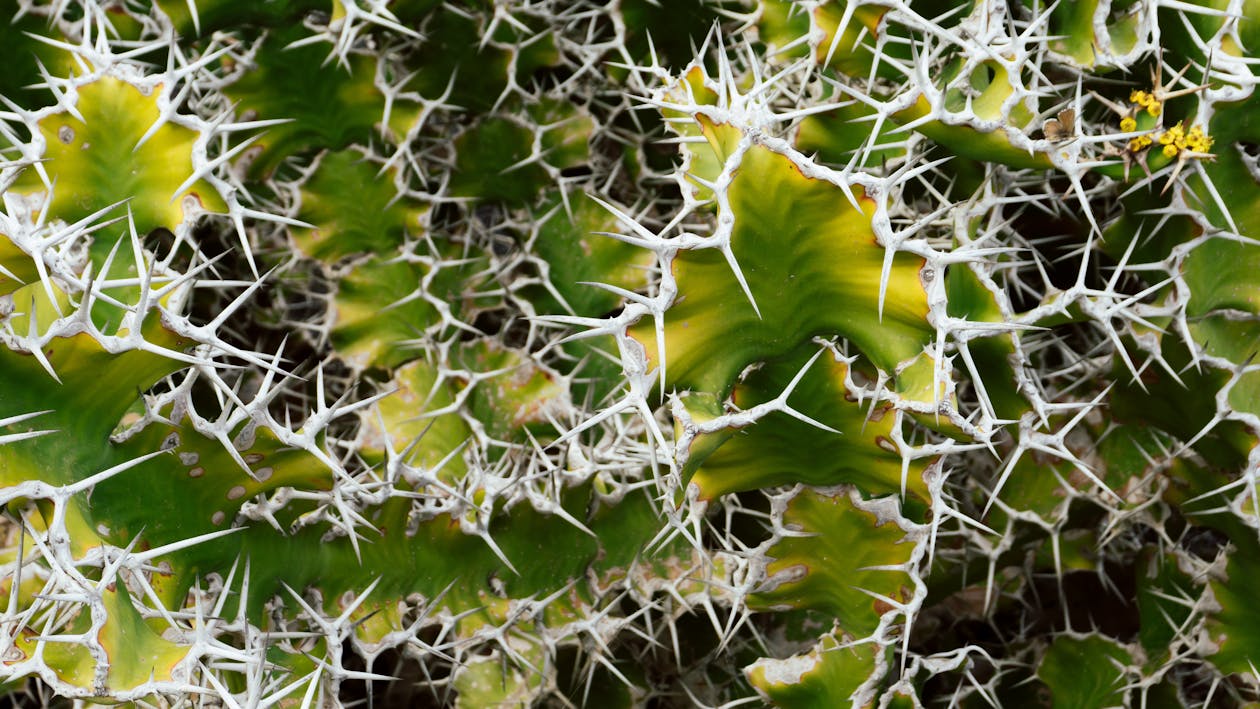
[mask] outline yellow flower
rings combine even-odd
[[[1211,137],[1205,134],[1201,126],[1195,125],[1190,130],[1185,140],[1185,147],[1195,152],[1201,153],[1205,153],[1209,151],[1214,141]]]
[[[1120,127],[1123,132],[1131,132],[1136,130],[1137,124],[1135,119],[1131,116],[1125,116],[1120,123]]]
[[[1163,145],[1176,145],[1179,147],[1185,147],[1185,137],[1183,123],[1179,122],[1170,128],[1159,136],[1159,142]]]
[[[1179,150],[1177,146],[1173,144],[1165,145],[1162,151],[1165,157],[1171,158],[1176,156]]]
[[[1131,139],[1128,144],[1128,149],[1132,152],[1138,152],[1151,145],[1152,140],[1149,136],[1143,135]]]
[[[1162,112],[1162,102],[1153,94],[1140,90],[1133,90],[1130,95],[1129,99],[1131,103],[1138,107],[1145,109],[1150,116],[1155,117],[1159,117]]]

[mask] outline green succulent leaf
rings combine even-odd
[[[884,671],[881,647],[874,643],[853,643],[843,636],[828,633],[810,652],[784,659],[762,659],[747,669],[749,680],[760,693],[775,706],[787,709],[823,709],[831,707],[860,705],[855,693],[873,677],[881,675]]]
[[[470,661],[459,668],[453,681],[457,696],[454,707],[463,708],[530,706],[539,694],[544,678],[533,669],[517,667],[515,662],[510,663],[500,656]],[[526,641],[520,641],[514,644],[513,651],[520,661],[536,668],[544,667],[545,661],[543,649]]]
[[[1125,670],[1135,661],[1130,651],[1110,638],[1098,634],[1079,636],[1065,634],[1057,636],[1042,658],[1036,674],[1051,691],[1055,707],[1078,709],[1126,706]]]
[[[758,144],[746,150],[728,189],[729,209],[718,216],[732,223],[730,251],[761,313],[753,308],[729,261],[718,248],[681,251],[671,265],[682,298],[665,315],[664,335],[667,381],[671,387],[728,396],[740,372],[748,365],[784,355],[813,335],[842,335],[851,341],[880,368],[889,373],[919,356],[932,336],[925,289],[918,276],[923,261],[899,252],[893,257],[881,317],[880,300],[885,251],[876,241],[870,222],[876,205],[856,186],[851,188],[862,209],[851,209],[843,190],[830,182],[805,176],[791,159]],[[721,156],[733,150],[740,137],[733,127],[708,124],[704,130],[715,153]],[[630,331],[644,347],[652,366],[659,366],[654,323],[648,318]]]
[[[798,483],[821,486],[853,484],[866,495],[900,494],[904,483],[906,492],[924,503],[929,496],[923,477],[924,462],[918,460],[905,466],[892,431],[899,425],[890,405],[859,401],[846,385],[850,367],[828,351],[811,363],[816,346],[812,346],[767,363],[736,384],[731,400],[741,411],[777,398],[802,368],[809,367],[787,403],[796,411],[833,430],[827,431],[785,413],[775,412],[749,426],[702,434],[693,441],[684,475],[691,474],[690,482],[699,488],[700,499],[714,499],[726,493]],[[691,394],[683,402],[701,401],[703,395]]]
[[[299,248],[308,256],[328,262],[350,255],[366,253],[383,254],[395,250],[406,240],[419,236],[427,208],[408,196],[400,194],[392,178],[396,170],[383,169],[354,150],[323,154],[311,168],[313,174],[301,186],[301,206],[297,219],[312,225],[310,229],[296,229],[293,236]]]
[[[376,127],[385,120],[385,99],[374,83],[377,62],[369,56],[354,53],[342,65],[328,62],[332,47],[322,43],[292,44],[306,38],[309,33],[299,25],[290,25],[277,30],[266,38],[253,58],[253,67],[223,91],[237,103],[240,111],[264,120],[285,118],[288,122],[269,127],[255,145],[260,149],[249,165],[250,175],[263,177],[271,175],[283,160],[293,154],[313,156],[320,150],[341,151],[354,144],[367,144],[380,134]],[[408,106],[398,106],[392,115],[391,127],[405,126],[409,113]]]
[[[15,644],[16,653],[11,660],[26,659],[41,651],[60,679],[74,685],[103,692],[127,693],[147,682],[174,683],[179,681],[179,669],[187,653],[185,648],[161,636],[156,624],[150,623],[137,611],[124,583],[116,583],[99,594],[108,619],[95,638],[104,651],[104,659],[108,666],[98,665],[87,647],[79,643],[67,642],[39,643],[31,637],[20,637]],[[85,633],[91,630],[91,615],[81,609],[74,616],[65,633]]]
[[[430,252],[402,254],[396,259],[370,258],[351,267],[338,280],[333,300],[334,312],[330,338],[341,356],[356,367],[391,369],[422,356],[426,345],[433,338],[441,339],[452,329],[467,328],[478,308],[496,305],[501,299],[495,296],[479,296],[478,292],[487,278],[481,275],[487,264],[483,257],[460,259]]]
[[[651,254],[630,244],[602,235],[616,230],[616,218],[597,202],[586,195],[570,195],[566,203],[554,198],[545,209],[533,241],[535,253],[546,262],[552,286],[563,302],[559,302],[549,292],[531,293],[531,300],[541,312],[556,314],[567,313],[590,317],[604,316],[622,303],[620,295],[589,285],[598,282],[634,291],[646,288],[648,279],[648,270],[652,263]]]
[[[890,498],[864,503],[857,490],[847,487],[817,490],[799,487],[781,499],[784,533],[767,548],[766,582],[760,590],[748,598],[750,608],[767,611],[783,607],[821,609],[834,617],[839,630],[855,638],[864,638],[874,632],[882,617],[913,596],[915,581],[909,570],[918,534],[914,525],[896,514],[897,504]]]
[[[12,189],[29,194],[52,192],[47,217],[74,223],[126,201],[112,216],[130,216],[141,236],[160,227],[172,230],[186,222],[189,209],[223,213],[228,208],[216,188],[204,180],[184,185],[196,172],[194,153],[202,133],[164,117],[159,99],[167,87],[139,87],[107,75],[78,86],[74,112],[55,112],[39,120],[39,130],[45,145],[42,164],[26,169]],[[116,240],[126,234],[126,221],[96,232],[92,256],[99,267]]]
[[[1209,587],[1214,605],[1206,620],[1205,627],[1209,640],[1217,650],[1208,656],[1208,661],[1225,675],[1247,675],[1260,657],[1260,635],[1257,631],[1257,609],[1251,598],[1249,584],[1260,581],[1260,549],[1251,530],[1240,524],[1230,529],[1229,538],[1237,545],[1228,556],[1222,576],[1210,580]],[[1257,494],[1253,488],[1251,495]]]
[[[0,233],[0,296],[9,295],[24,285],[33,281],[39,277],[39,272],[35,260],[10,237]]]
[[[1139,560],[1137,582],[1138,587],[1137,600],[1141,622],[1139,640],[1148,657],[1157,661],[1168,659],[1173,643],[1193,612],[1183,601],[1195,598],[1199,590],[1193,580],[1180,569],[1175,556],[1171,554],[1161,553],[1154,549],[1146,549]]]

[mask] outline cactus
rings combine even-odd
[[[367,701],[471,707],[610,704],[830,706],[1236,706],[1260,701],[1252,592],[1260,575],[1260,365],[1255,365],[1260,188],[1255,3],[966,3],[836,0],[543,2],[21,2],[2,29],[9,72],[0,81],[0,488],[3,492],[0,676],[15,703],[48,696],[143,705],[334,706]]]

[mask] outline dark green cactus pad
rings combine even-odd
[[[1036,674],[1050,690],[1054,707],[1080,708],[1125,706],[1125,668],[1132,664],[1134,659],[1129,649],[1102,635],[1077,636],[1067,634],[1056,637],[1042,657]]]
[[[716,248],[681,251],[671,265],[680,291],[688,295],[665,316],[664,337],[667,380],[671,386],[728,396],[738,374],[746,365],[785,354],[809,335],[844,335],[878,366],[888,372],[917,357],[930,337],[925,292],[918,275],[923,263],[904,253],[893,256],[881,315],[881,280],[886,252],[876,241],[869,222],[876,206],[855,186],[851,190],[862,209],[851,208],[840,186],[805,176],[788,157],[757,145],[747,148],[729,185],[729,210],[718,215],[732,228],[729,257]],[[733,126],[705,125],[705,133],[715,154],[724,160],[739,142],[740,134]],[[650,320],[640,323],[631,333],[643,345],[653,365],[658,365],[656,333]],[[735,272],[736,264],[747,287],[747,294]],[[721,311],[721,319],[708,314]]]
[[[912,574],[915,542],[920,533],[913,524],[897,516],[897,505],[890,499],[863,504],[856,489],[844,487],[820,490],[799,487],[782,498],[784,532],[767,548],[766,582],[748,601],[753,609],[770,610],[781,607],[822,609],[835,618],[838,629],[858,639],[873,634],[885,614],[895,612],[896,606],[909,601],[914,594],[915,580]]]
[[[294,229],[294,240],[305,255],[329,262],[349,255],[390,253],[410,239],[417,239],[423,230],[427,207],[405,194],[401,194],[393,178],[398,171],[369,161],[355,150],[323,154],[311,168],[311,177],[301,184],[301,206],[296,217],[312,227]]]
[[[139,87],[108,75],[78,84],[74,111],[51,112],[38,123],[44,146],[41,163],[24,171],[14,190],[30,194],[53,191],[47,217],[74,223],[126,202],[105,216],[111,217],[131,215],[140,234],[145,234],[159,227],[174,230],[187,222],[189,211],[225,212],[227,207],[216,187],[203,180],[188,181],[198,174],[194,154],[202,134],[165,116],[158,97],[170,88],[155,83]],[[127,227],[115,225],[97,233],[92,252],[98,266]]]
[[[286,119],[284,123],[270,127],[259,141],[249,168],[252,175],[268,176],[290,155],[304,153],[312,158],[320,150],[340,151],[354,144],[367,144],[382,137],[378,127],[385,121],[385,99],[375,85],[377,59],[361,54],[350,55],[343,64],[331,55],[332,47],[323,43],[289,46],[309,35],[301,26],[287,26],[268,34],[251,59],[251,67],[225,89],[225,94],[238,105],[238,110],[261,120]],[[398,106],[387,129],[405,130],[409,105]],[[274,90],[279,85],[284,91]]]
[[[893,433],[898,426],[897,416],[888,405],[861,401],[845,386],[850,367],[828,350],[811,362],[814,346],[765,364],[735,386],[731,401],[744,411],[777,398],[799,371],[809,367],[786,403],[794,410],[833,431],[822,431],[816,425],[782,412],[771,413],[755,423],[700,435],[691,445],[685,473],[691,473],[690,482],[699,489],[700,499],[714,499],[726,493],[798,483],[821,486],[853,484],[869,496],[902,492],[904,482],[906,492],[924,502],[930,497],[923,477],[924,463],[920,461],[904,464]],[[705,395],[693,394],[683,399],[684,405]]]
[[[653,262],[652,254],[625,242],[601,235],[617,230],[616,218],[591,197],[586,195],[569,195],[567,199],[553,198],[543,209],[536,232],[531,237],[535,252],[547,265],[549,280],[559,299],[546,292],[531,293],[531,298],[543,312],[572,314],[589,317],[600,317],[612,311],[622,303],[622,296],[591,284],[600,283],[632,291],[642,290],[649,282],[648,271]]]
[[[748,668],[749,679],[762,695],[779,707],[807,709],[842,706],[853,703],[857,690],[875,674],[880,663],[881,648],[875,643],[856,643],[829,633],[810,652],[785,659],[764,659]]]

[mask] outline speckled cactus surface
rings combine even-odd
[[[1250,0],[922,0],[7,0],[0,24],[0,688],[13,706],[270,707],[1236,707],[1260,705],[1260,1]]]

